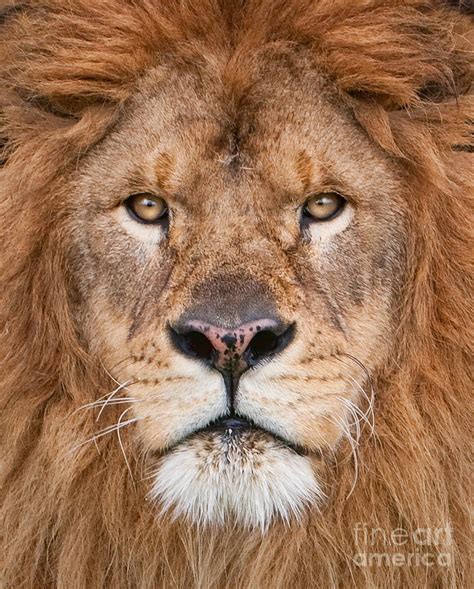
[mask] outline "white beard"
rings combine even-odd
[[[258,528],[265,531],[274,518],[279,518],[288,524],[294,519],[298,520],[306,507],[316,504],[324,497],[315,476],[309,458],[300,455],[266,433],[256,430],[227,430],[225,431],[199,433],[182,443],[160,459],[150,496],[161,503],[163,512],[170,512],[176,517],[184,516],[195,524],[223,524],[231,519],[248,528]]]

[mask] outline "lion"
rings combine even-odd
[[[472,189],[472,73],[468,39],[473,26],[467,9],[434,0],[134,0],[29,0],[3,3],[2,16],[1,323],[1,586],[5,588],[310,588],[469,587],[470,321],[470,220]]]

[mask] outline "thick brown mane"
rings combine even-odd
[[[468,217],[471,211],[472,177],[468,122],[474,120],[474,108],[468,93],[471,77],[467,40],[470,18],[434,0],[241,0],[126,1],[111,0],[30,0],[19,4],[5,3],[0,50],[1,107],[0,136],[5,138],[1,183],[0,430],[3,462],[1,472],[2,587],[350,587],[468,587],[469,442],[471,437],[469,353],[470,238]],[[245,88],[245,58],[258,46],[273,43],[282,47],[302,44],[313,49],[315,67],[331,80],[365,131],[401,164],[411,187],[411,240],[408,253],[410,272],[400,306],[397,351],[382,373],[373,376],[376,392],[376,435],[361,439],[359,479],[352,495],[353,463],[344,459],[329,471],[334,480],[326,507],[289,531],[276,523],[263,538],[258,532],[212,529],[198,533],[183,522],[156,521],[155,509],[147,503],[140,457],[129,452],[138,483],[132,482],[115,438],[107,436],[71,451],[96,431],[92,416],[74,410],[110,391],[110,379],[84,343],[74,317],[74,281],[63,245],[69,222],[63,179],[80,164],[80,158],[109,131],[143,75],[160,54],[172,53],[187,62],[214,60],[222,65],[231,100],[238,101]],[[453,529],[452,541],[429,549],[450,554],[450,566],[357,566],[352,557],[365,549],[355,531],[357,523],[384,530]],[[421,549],[412,538],[402,545],[385,544],[379,536],[369,551],[415,553]]]

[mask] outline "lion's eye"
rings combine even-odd
[[[326,192],[314,196],[308,199],[304,208],[304,214],[316,221],[326,221],[335,217],[344,207],[346,200],[339,194],[335,192]]]
[[[132,218],[140,222],[150,224],[157,223],[168,216],[168,208],[166,202],[160,197],[149,194],[137,194],[131,196],[125,201],[125,205]]]

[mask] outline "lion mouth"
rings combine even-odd
[[[255,426],[247,419],[234,415],[235,416],[223,417],[213,421],[199,431],[224,431],[229,434],[233,434],[238,435],[243,431],[255,428]]]
[[[302,456],[308,454],[302,447],[259,425],[250,419],[232,412],[232,413],[218,418],[210,422],[205,426],[194,431],[178,442],[179,446],[192,438],[208,435],[219,436],[224,443],[234,443],[240,441],[249,434],[255,433],[269,437],[274,441]]]

